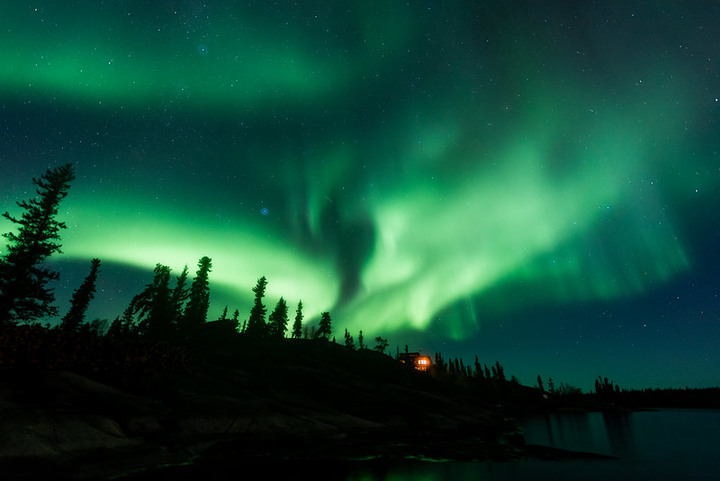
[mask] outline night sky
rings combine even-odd
[[[87,317],[114,319],[151,279],[155,263],[169,265],[177,276],[187,263],[192,277],[200,256],[212,257],[210,318],[217,318],[225,306],[248,317],[254,283],[262,274],[268,278],[268,308],[282,295],[292,308],[302,299],[307,321],[316,321],[322,311],[330,310],[339,342],[346,326],[355,337],[361,328],[368,343],[379,334],[396,347],[503,364],[507,373],[532,386],[538,374],[588,390],[599,374],[624,387],[703,387],[720,385],[720,28],[720,4],[716,1],[411,1],[202,2],[198,1],[45,2],[3,2],[0,17],[0,210],[18,214],[14,202],[33,196],[32,180],[50,167],[73,162],[77,177],[61,207],[64,252],[52,261],[62,275],[56,291],[61,316],[69,309],[68,298],[89,271],[91,257],[103,260],[96,295]],[[2,233],[14,227],[2,218]]]

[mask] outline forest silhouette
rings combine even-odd
[[[229,317],[227,305],[218,319],[208,320],[212,265],[212,259],[204,255],[199,259],[192,279],[187,265],[174,279],[170,267],[159,263],[154,267],[152,279],[141,292],[134,296],[125,310],[111,321],[95,319],[89,322],[85,319],[88,307],[94,298],[96,281],[101,272],[101,259],[91,259],[88,274],[72,295],[69,308],[55,328],[39,322],[59,315],[51,283],[58,280],[59,274],[49,269],[45,263],[50,256],[61,251],[60,233],[68,227],[57,219],[61,201],[67,196],[75,173],[71,163],[49,170],[32,182],[36,187],[36,197],[16,203],[23,213],[18,218],[4,212],[3,216],[17,227],[15,232],[4,233],[8,245],[0,258],[0,366],[68,370],[105,379],[127,379],[133,376],[188,372],[200,363],[211,362],[233,365],[281,356],[282,351],[305,349],[309,352],[330,345],[340,347],[345,356],[367,352],[394,360],[410,374],[426,376],[477,395],[485,408],[500,405],[517,409],[550,409],[569,405],[596,408],[620,403],[628,406],[671,405],[719,405],[718,389],[622,389],[606,377],[597,377],[594,392],[586,393],[575,387],[538,376],[536,386],[523,386],[515,376],[508,376],[499,361],[486,365],[476,357],[470,364],[459,358],[445,359],[441,353],[434,353],[430,367],[423,373],[413,372],[412,363],[404,364],[411,352],[406,345],[403,353],[398,346],[394,356],[388,352],[387,338],[377,335],[369,346],[361,329],[356,337],[345,328],[342,343],[337,343],[331,312],[322,312],[318,323],[305,323],[303,300],[296,301],[294,318],[291,325],[288,301],[282,296],[270,312],[264,302],[269,280],[262,275],[252,289],[254,300],[247,319],[240,321],[241,313],[236,309]]]

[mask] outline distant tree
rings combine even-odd
[[[252,336],[264,336],[267,332],[267,327],[265,321],[266,308],[262,302],[263,297],[264,297],[267,284],[267,280],[265,276],[263,276],[257,280],[257,284],[252,290],[255,294],[254,303],[250,313],[246,333]]]
[[[158,263],[154,270],[153,282],[145,287],[144,291],[134,298],[133,303],[138,313],[140,333],[154,340],[166,340],[172,337],[174,329],[173,322],[175,311],[172,303],[171,292],[169,285],[170,275],[170,267]]]
[[[106,335],[110,337],[117,337],[121,335],[121,327],[122,325],[121,320],[119,316],[117,316],[111,323]]]
[[[558,396],[569,397],[578,396],[582,394],[582,389],[570,385],[566,383],[561,382],[558,389],[556,393]]]
[[[237,308],[233,313],[232,319],[234,329],[237,331],[239,327],[239,311]]]
[[[553,381],[552,378],[549,378],[548,381],[548,390],[549,394],[554,395],[556,394],[555,386]]]
[[[91,262],[91,267],[90,272],[84,280],[78,289],[73,292],[71,300],[71,306],[69,310],[62,320],[60,325],[61,329],[68,331],[78,331],[84,320],[86,312],[90,302],[94,297],[96,287],[95,285],[100,264],[100,259],[94,258]]]
[[[374,348],[374,350],[380,352],[380,353],[384,353],[388,346],[388,340],[383,338],[379,336],[375,338],[376,344]]]
[[[504,368],[500,365],[499,361],[496,361],[494,368],[496,375],[497,380],[504,382],[506,381],[506,377],[505,375]]]
[[[364,339],[363,332],[364,331],[360,330],[358,336],[358,346],[359,350],[364,350],[366,347],[364,343]]]
[[[209,307],[209,276],[212,266],[212,262],[209,257],[205,256],[198,261],[198,269],[191,285],[187,303],[181,325],[181,333],[186,337],[194,335],[197,331],[207,320],[207,315]]]
[[[355,349],[355,346],[353,338],[349,333],[347,329],[346,327],[344,335],[345,342],[345,346],[350,349],[353,350]]]
[[[268,332],[271,337],[276,338],[284,338],[287,327],[289,321],[288,316],[288,307],[286,302],[282,296],[278,301],[273,311],[268,318]]]
[[[447,365],[441,353],[440,352],[436,352],[434,357],[435,359],[433,366],[434,371],[439,374],[443,374],[447,372]]]
[[[124,311],[122,317],[116,317],[108,330],[107,335],[111,337],[127,337],[133,333],[134,329],[134,316],[136,309],[134,304],[135,298],[133,299]]]
[[[298,339],[302,337],[303,328],[302,321],[304,316],[302,311],[303,307],[302,301],[300,300],[297,306],[296,313],[292,329],[292,333],[291,337],[294,339]]]
[[[603,378],[599,376],[595,381],[595,393],[599,395],[608,395],[620,390],[618,386],[614,386],[614,381],[610,381],[607,377]]]
[[[321,337],[328,340],[332,332],[332,322],[331,317],[329,312],[323,312],[319,323],[317,333],[317,337]]]
[[[55,299],[53,289],[48,287],[48,282],[59,279],[59,273],[50,270],[42,264],[52,253],[61,252],[59,231],[66,228],[66,224],[56,220],[59,204],[68,193],[70,182],[75,179],[72,164],[66,164],[60,167],[48,170],[39,178],[32,181],[37,187],[35,198],[17,203],[24,211],[19,219],[6,212],[2,216],[19,226],[17,233],[10,232],[2,235],[7,239],[6,253],[0,259],[0,325],[22,321],[33,322],[47,316],[57,315],[57,307],[52,305]]]
[[[106,329],[108,321],[104,319],[95,319],[90,322],[82,324],[80,327],[81,332],[85,331],[96,336],[100,336],[105,334]]]

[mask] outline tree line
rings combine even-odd
[[[23,212],[18,218],[6,212],[2,216],[17,226],[17,231],[3,234],[7,241],[6,251],[0,258],[0,326],[15,325],[19,323],[34,323],[42,319],[57,316],[58,308],[54,305],[55,297],[51,282],[59,279],[59,274],[45,266],[45,261],[53,254],[61,252],[60,232],[68,227],[57,219],[59,205],[66,196],[75,177],[73,165],[69,163],[56,168],[50,168],[39,178],[32,178],[36,189],[36,197],[16,203]],[[133,297],[124,312],[113,320],[107,329],[103,326],[107,321],[85,322],[86,312],[95,294],[95,287],[101,265],[100,259],[91,259],[89,273],[72,295],[68,312],[63,316],[57,328],[66,332],[90,331],[114,337],[138,336],[151,341],[174,341],[188,343],[198,336],[208,321],[212,259],[204,255],[199,260],[192,280],[187,265],[173,281],[170,267],[159,263],[154,268],[152,281],[138,294]],[[236,333],[249,337],[275,339],[287,337],[333,340],[333,322],[329,312],[322,312],[317,326],[304,325],[303,300],[297,302],[292,324],[290,324],[288,303],[282,296],[269,315],[264,299],[268,281],[263,275],[253,288],[254,297],[249,317],[240,324],[238,309],[228,318],[227,305],[218,320],[230,325]],[[387,347],[387,339],[376,337],[375,350],[384,353]],[[345,329],[345,346],[356,349],[355,340]],[[357,349],[367,349],[361,330],[358,336]]]
[[[32,324],[44,318],[57,316],[58,310],[51,282],[59,279],[59,274],[46,266],[45,262],[51,255],[61,252],[60,232],[68,226],[57,219],[60,203],[67,195],[75,176],[72,163],[50,168],[39,178],[31,179],[37,190],[35,197],[17,203],[22,212],[19,218],[6,212],[2,216],[17,226],[17,231],[2,234],[7,240],[6,251],[0,258],[0,328],[24,323]],[[153,278],[143,291],[133,297],[121,316],[116,317],[105,330],[102,321],[85,322],[87,309],[95,294],[95,287],[101,265],[100,259],[92,258],[88,274],[72,295],[69,309],[56,328],[61,332],[102,334],[111,338],[139,338],[154,342],[165,341],[190,345],[201,333],[208,321],[212,260],[205,255],[199,259],[193,278],[189,280],[189,271],[187,265],[171,283],[171,268],[158,262],[153,271]],[[297,302],[293,321],[290,325],[288,302],[281,296],[269,315],[264,300],[268,280],[262,275],[252,289],[254,297],[248,318],[241,323],[238,309],[229,318],[227,305],[218,320],[239,336],[250,338],[282,339],[288,336],[292,339],[322,339],[334,342],[332,317],[329,312],[322,312],[317,326],[304,324],[303,300]],[[477,356],[472,364],[457,358],[446,360],[441,353],[436,353],[430,375],[488,386],[520,385],[515,375],[508,379],[500,362],[489,366],[479,362]],[[582,394],[581,390],[562,382],[557,387],[550,377],[546,385],[538,374],[536,387],[542,394],[555,398],[572,398]],[[343,343],[350,350],[372,349],[384,354],[388,347],[388,340],[378,335],[372,348],[366,343],[361,329],[356,340],[346,328]],[[598,377],[595,381],[594,395],[604,399],[614,399],[624,392],[608,378]]]

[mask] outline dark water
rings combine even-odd
[[[345,481],[419,481],[442,480],[465,481],[548,480],[684,480],[720,481],[720,410],[679,410],[621,413],[569,413],[529,418],[523,421],[525,439],[527,443],[614,456],[620,459],[602,460],[576,460],[462,463],[458,462],[392,461],[375,460],[364,462],[300,463],[279,463],[274,466],[237,466],[231,469],[217,467],[212,473],[202,469],[180,469],[165,479],[237,479],[237,472],[243,472],[242,479],[273,479],[294,480],[307,479]],[[151,477],[135,477],[131,479],[162,479]]]
[[[605,414],[594,413],[557,414],[524,420],[524,435],[527,443],[539,444],[561,448],[617,456],[618,460],[525,461],[509,463],[419,463],[385,468],[382,472],[367,470],[350,474],[344,481],[472,480],[477,481],[523,480],[720,480],[720,410],[660,410],[662,411]]]

